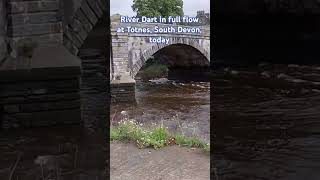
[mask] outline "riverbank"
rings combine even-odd
[[[125,144],[117,142],[111,142],[111,156],[110,154],[111,161],[111,180],[122,180],[151,179],[158,180],[156,179],[167,180],[177,179],[190,180],[206,180],[210,179],[210,158],[199,149],[193,149],[176,146],[170,146],[159,149],[161,150],[147,149],[139,149],[133,144]]]
[[[169,132],[167,128],[162,125],[158,127],[149,128],[149,129],[142,127],[142,125],[133,120],[121,120],[117,126],[112,126],[110,129],[110,141],[134,142],[140,148],[147,148],[151,147],[155,149],[163,148],[167,146],[176,145],[183,146],[191,148],[198,148],[203,150],[207,153],[210,153],[210,144],[205,142],[200,139],[196,137],[188,137],[183,135],[173,134]]]

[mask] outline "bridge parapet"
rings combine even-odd
[[[182,32],[170,33],[165,32],[161,33],[156,33],[152,31],[150,32],[152,33],[132,33],[128,32],[128,35],[131,36],[156,36],[168,34],[173,35],[180,35],[197,36],[206,37],[210,38],[210,27],[208,26],[194,26],[176,25],[159,23],[155,24],[157,23],[124,23],[114,22],[112,23],[111,24],[111,30],[112,32],[116,32],[118,27],[130,27],[145,28],[154,29],[155,26],[158,26],[160,28],[168,28],[172,27],[176,29],[179,27],[184,28],[199,28],[201,31],[201,33],[191,33],[193,32],[185,33]]]

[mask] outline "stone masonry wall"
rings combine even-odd
[[[112,103],[131,102],[135,102],[135,82],[127,82],[123,83],[115,81],[112,81],[111,84],[110,89],[111,87],[111,101]]]
[[[201,26],[200,28],[202,32],[201,34],[195,33],[177,33],[173,34],[163,33],[153,34],[127,33],[122,33],[116,32],[117,27],[125,27],[129,26],[140,27],[148,27],[152,29],[156,24],[146,24],[140,23],[130,24],[113,22],[111,23],[112,29],[112,44],[113,64],[114,72],[115,76],[120,75],[129,75],[132,77],[134,77],[146,61],[155,53],[159,50],[163,48],[172,44],[184,44],[189,45],[197,49],[210,61],[210,28],[205,26]],[[169,44],[155,44],[147,42],[149,37],[154,37],[163,37],[171,39]],[[167,24],[158,24],[156,25],[163,28],[165,27],[172,26]]]
[[[113,73],[115,73],[115,77],[118,75],[123,75],[128,74],[130,73],[128,67],[129,60],[128,45],[128,33],[124,33],[112,32],[112,51],[113,65],[112,65],[114,69]]]
[[[104,0],[81,0],[81,6],[79,2],[75,3],[74,2],[74,6],[79,7],[75,12],[73,15],[68,14],[66,18],[70,19],[71,18],[72,19],[65,22],[70,22],[69,24],[65,24],[63,27],[64,34],[63,41],[64,46],[73,54],[76,55],[86,39],[88,35],[99,20],[104,14],[107,8],[106,1]],[[64,8],[71,9],[67,7],[66,7]]]
[[[7,0],[8,12],[8,33],[10,45],[12,49],[11,56],[17,57],[21,55],[18,51],[19,47],[27,45],[28,46],[40,45],[43,46],[54,46],[58,44],[63,44],[72,54],[76,55],[88,35],[98,21],[103,15],[107,8],[105,0],[34,0],[30,1],[12,0]],[[31,42],[33,44],[27,44]]]
[[[65,79],[46,81],[20,81],[1,83],[0,96],[0,101],[4,111],[2,119],[2,128],[6,129],[13,128],[25,128],[68,124],[79,124],[81,118],[80,107],[79,78],[74,78],[70,79]]]
[[[159,50],[171,44],[184,44],[189,45],[197,49],[210,61],[210,29],[207,27],[200,27],[202,34],[186,34],[188,33],[170,34],[166,33],[152,34],[125,33],[119,32],[116,31],[118,27],[125,27],[129,26],[142,27],[148,27],[153,28],[155,24],[146,24],[140,23],[130,24],[120,23],[116,18],[118,17],[111,17],[112,51],[112,67],[113,78],[111,82],[111,102],[124,102],[135,101],[135,84],[134,77],[147,60]],[[164,36],[170,39],[170,43],[166,45],[164,44],[153,44],[147,42],[148,38],[154,36]],[[167,27],[172,25],[164,24],[156,24],[160,27]]]
[[[79,54],[82,63],[81,86],[81,106],[82,120],[84,123],[85,127],[90,128],[97,129],[104,128],[106,125],[107,116],[106,109],[110,107],[108,106],[109,98],[108,94],[109,84],[109,71],[108,71],[106,58],[100,50],[86,49],[80,49]]]
[[[14,59],[11,57],[6,59],[0,67],[0,129],[36,127],[71,124],[81,124],[80,95],[80,85],[81,63],[79,59],[71,54],[62,45],[55,47],[39,47],[35,49],[32,58],[22,57]]]
[[[25,45],[30,46],[31,41],[34,45],[31,46],[54,46],[58,44],[62,44],[63,39],[62,32],[62,17],[63,13],[59,10],[60,8],[60,0],[37,0],[31,1],[7,0],[8,12],[8,33],[10,45],[12,49],[11,55],[15,57],[23,55],[17,50]]]
[[[5,58],[7,53],[6,36],[6,12],[5,5],[4,1],[1,1],[0,4],[0,62]]]

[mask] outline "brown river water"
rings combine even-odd
[[[235,180],[300,180],[305,179],[312,180],[316,180],[320,178],[320,85],[320,70],[319,66],[311,65],[307,66],[289,65],[275,65],[262,63],[260,66],[217,69],[214,74],[213,97],[211,102],[214,109],[212,116],[213,129],[211,130],[213,134],[213,163],[217,171],[218,179]]]
[[[187,82],[171,81],[164,78],[144,82],[137,79],[136,92],[136,103],[114,104],[111,105],[111,119],[114,124],[124,118],[124,113],[129,119],[133,119],[141,123],[146,127],[161,125],[162,124],[169,129],[170,133],[176,133],[188,136],[197,136],[209,143],[210,141],[210,82]]]

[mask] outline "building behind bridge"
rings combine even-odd
[[[202,25],[210,25],[210,13],[206,13],[205,11],[197,11],[197,16],[195,17],[199,18],[199,24]]]

